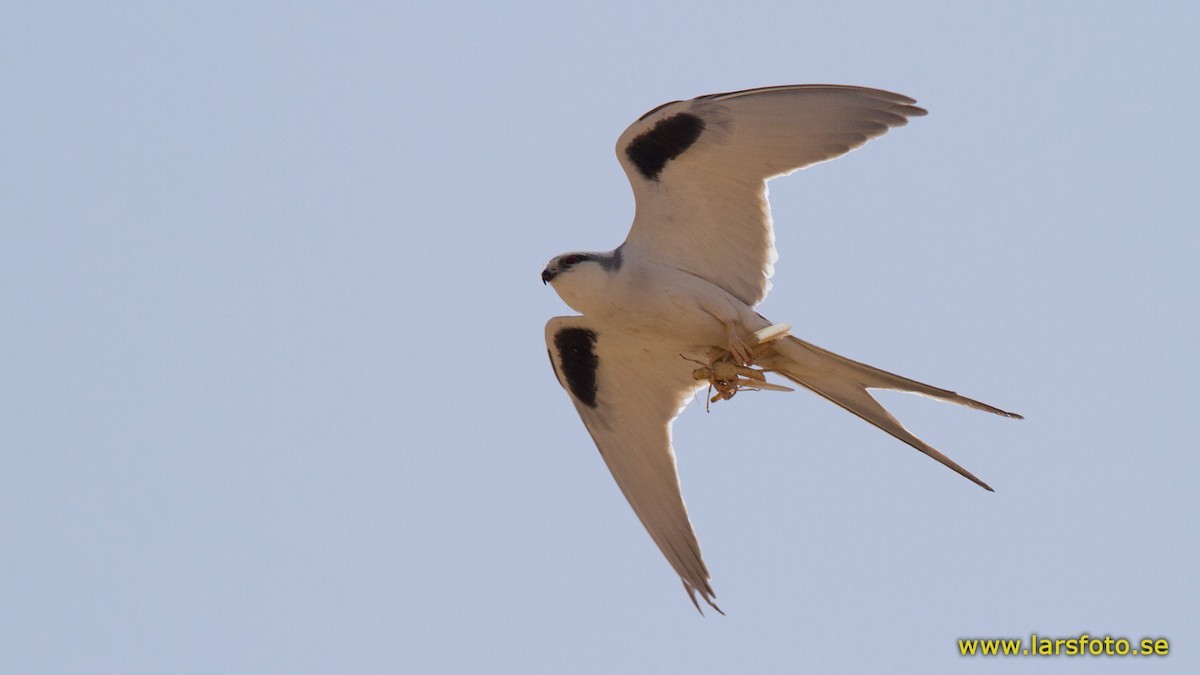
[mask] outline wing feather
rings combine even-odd
[[[909,97],[881,90],[839,85],[798,85],[755,89],[706,96],[665,104],[646,114],[626,130],[617,142],[617,155],[632,185],[637,205],[636,216],[625,246],[642,250],[656,260],[708,279],[752,306],[766,297],[777,258],[766,188],[768,179],[840,156],[926,112]]]
[[[553,317],[546,326],[546,342],[556,375],[573,402],[620,489],[660,550],[682,580],[694,603],[697,594],[718,612],[708,573],[682,497],[671,440],[671,423],[698,387],[678,353],[668,353],[656,343],[613,332],[601,331],[584,317]]]

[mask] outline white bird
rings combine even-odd
[[[663,104],[642,116],[620,136],[615,150],[636,195],[636,215],[625,242],[611,252],[570,252],[550,259],[541,276],[578,315],[550,319],[545,334],[552,365],[625,497],[682,582],[699,611],[696,593],[720,613],[682,496],[671,441],[672,421],[706,381],[719,390],[716,399],[728,398],[741,389],[784,388],[763,383],[762,371],[776,372],[884,430],[990,491],[990,487],[940,452],[911,434],[867,392],[872,388],[911,392],[1010,417],[1021,417],[960,395],[861,364],[785,334],[787,325],[774,325],[754,310],[768,292],[776,255],[766,187],[769,179],[842,155],[926,112],[905,95],[854,86],[798,85],[744,90]]]

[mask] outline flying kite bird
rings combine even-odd
[[[697,594],[720,613],[681,493],[671,441],[671,425],[688,400],[707,383],[714,403],[747,389],[788,389],[765,381],[764,372],[774,372],[846,409],[990,491],[989,486],[946,456],[910,433],[867,392],[874,387],[915,393],[1018,419],[1019,415],[842,357],[789,335],[787,324],[773,324],[754,310],[769,290],[777,257],[765,183],[770,179],[842,155],[926,112],[907,96],[856,86],[800,85],[752,89],[663,104],[642,116],[620,136],[615,150],[634,191],[637,212],[625,242],[610,252],[570,252],[551,259],[540,276],[580,315],[550,319],[544,331],[552,365],[625,497],[682,582],[698,610]]]

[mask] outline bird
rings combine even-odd
[[[569,396],[622,493],[682,583],[693,605],[703,614],[697,596],[722,615],[681,491],[671,433],[674,419],[705,385],[718,390],[713,403],[744,390],[790,388],[766,382],[765,373],[775,373],[860,417],[989,491],[992,487],[908,431],[867,390],[886,389],[914,393],[1014,419],[1020,415],[846,358],[792,336],[790,324],[774,324],[754,309],[767,295],[777,256],[766,181],[843,155],[927,112],[908,96],[860,86],[806,84],[755,88],[664,103],[641,116],[619,136],[615,151],[634,192],[636,212],[625,242],[609,252],[569,252],[551,258],[540,275],[578,315],[553,317],[544,327],[553,373]]]

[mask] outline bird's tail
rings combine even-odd
[[[988,485],[945,455],[910,433],[869,393],[867,389],[888,389],[913,393],[955,403],[1006,417],[1021,419],[1021,415],[1005,411],[955,393],[896,375],[846,358],[791,336],[784,336],[774,340],[755,360],[756,365],[779,374],[833,402],[922,452],[987,490],[993,491]]]

